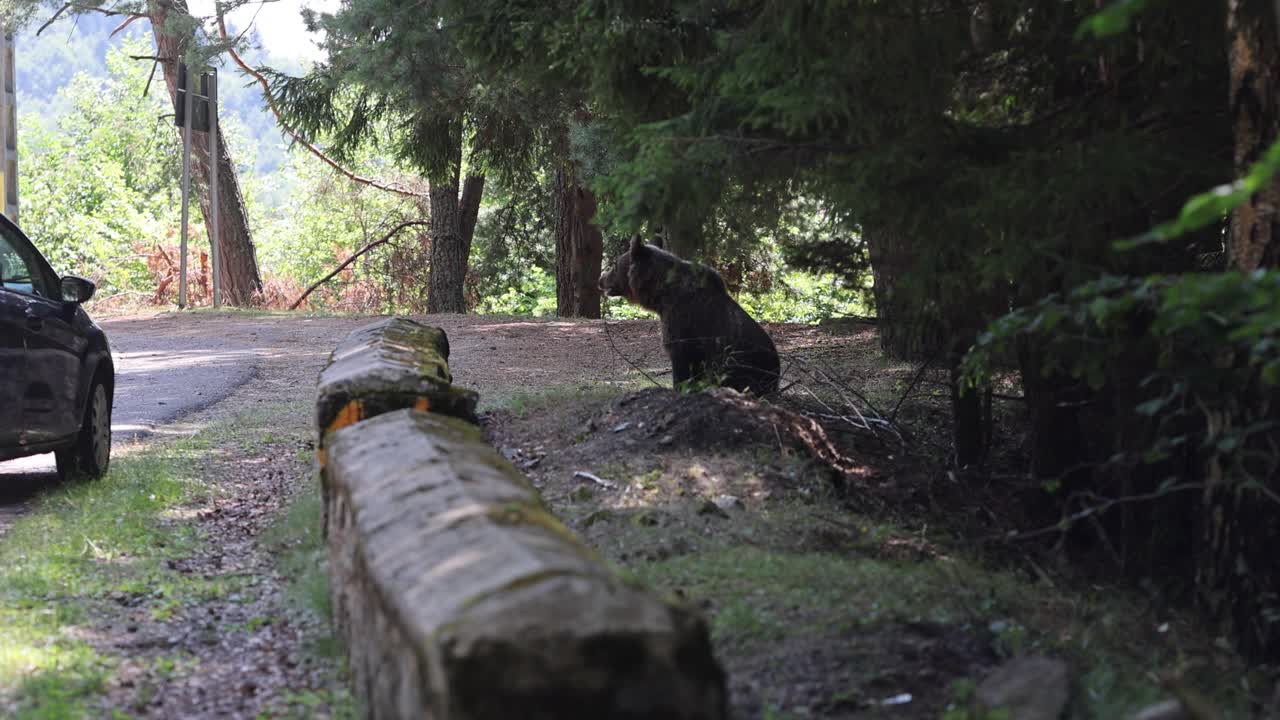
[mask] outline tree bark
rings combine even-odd
[[[242,306],[251,304],[263,288],[243,198],[235,168],[223,135],[219,128],[219,238],[212,238],[211,207],[208,193],[199,193],[199,202],[212,243],[216,242],[219,249],[223,300],[231,305]],[[176,102],[179,64],[184,50],[183,39],[166,32],[165,25],[170,13],[188,14],[185,0],[149,0],[148,9],[153,28],[157,52],[171,100]],[[193,175],[197,185],[208,189],[210,182],[210,159],[208,153],[208,133],[192,132]],[[198,75],[193,71],[191,81],[198,81]]]
[[[463,251],[464,257],[468,258],[474,237],[477,220],[485,183],[485,176],[469,174],[464,179],[461,195],[459,199],[460,229],[463,242]],[[464,266],[464,275],[467,270]]]
[[[429,178],[428,200],[429,204],[430,270],[428,285],[427,313],[465,313],[467,309],[464,291],[470,251],[478,216],[485,180],[483,175],[469,174],[462,180],[461,175],[463,146],[461,124],[454,130],[451,168],[440,176]]]
[[[558,171],[556,181],[556,264],[557,314],[561,317],[601,318],[601,295],[598,284],[603,262],[603,240],[601,230],[592,222],[598,205],[594,195],[589,189],[578,184],[574,170],[570,164]]]
[[[456,174],[450,182],[431,182],[429,192],[430,214],[430,270],[427,313],[464,313],[466,309],[463,294],[463,288],[467,264],[461,225],[462,218],[458,194],[458,182]]]
[[[876,303],[877,326],[882,350],[892,358],[914,361],[926,361],[934,358],[945,347],[946,335],[941,319],[931,306],[932,302],[925,293],[908,293],[904,285],[905,278],[912,272],[914,261],[911,241],[895,228],[884,225],[863,226],[863,235],[869,249],[873,280],[873,291]]]
[[[1262,0],[1227,0],[1227,24],[1230,83],[1230,108],[1233,125],[1235,172],[1241,178],[1280,136],[1280,45],[1278,41],[1276,9]],[[1248,271],[1263,267],[1280,267],[1280,180],[1274,179],[1269,185],[1236,210],[1232,219],[1227,249],[1228,264],[1234,269]]]
[[[1211,452],[1204,469],[1205,485],[1201,514],[1202,544],[1196,558],[1197,601],[1206,616],[1223,624],[1247,658],[1270,661],[1280,657],[1280,624],[1273,619],[1280,611],[1280,563],[1273,550],[1280,541],[1274,503],[1249,480],[1253,480],[1271,494],[1280,491],[1280,482],[1265,462],[1249,462],[1250,457],[1265,458],[1275,450],[1256,437],[1230,455]],[[1280,105],[1277,94],[1280,68],[1280,40],[1277,36],[1276,8],[1261,0],[1227,0],[1227,24],[1231,114],[1233,124],[1235,172],[1241,177],[1277,138],[1280,121]],[[1277,212],[1280,207],[1280,181],[1274,180],[1233,212],[1227,247],[1228,269],[1245,272],[1280,267],[1280,235]],[[1280,397],[1274,391],[1261,388],[1256,392],[1240,391],[1238,406],[1205,418],[1209,429],[1221,432],[1233,426],[1260,423],[1273,416]]]

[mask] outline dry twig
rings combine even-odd
[[[402,230],[408,227],[427,225],[426,221],[419,220],[402,222],[379,239],[368,244],[345,260],[331,272],[310,286],[290,305],[289,310],[296,310],[307,297],[322,285],[330,280],[361,256],[376,247],[385,243]]]

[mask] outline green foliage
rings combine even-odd
[[[868,299],[869,286],[851,287],[842,279],[833,275],[818,275],[795,271],[784,271],[777,275],[767,290],[760,292],[744,292],[736,298],[746,311],[759,321],[779,323],[815,323],[829,318],[853,315],[871,315]]]
[[[147,287],[150,279],[142,254],[155,242],[171,243],[177,230],[180,145],[171,124],[158,119],[167,106],[154,95],[144,97],[142,91],[147,79],[147,68],[127,56],[151,51],[139,41],[130,41],[108,54],[109,79],[101,82],[79,74],[62,92],[73,112],[62,117],[55,130],[46,130],[34,122],[19,136],[23,158],[20,219],[24,230],[37,243],[59,272],[83,274],[98,283],[104,295]]]
[[[1154,3],[1144,14],[1144,61],[1133,65],[1137,43],[1123,36],[1112,41],[1112,53],[1134,67],[1120,92],[1105,92],[1093,59],[1073,40],[1073,30],[1098,10],[1092,2],[988,2],[994,30],[985,47],[977,48],[971,34],[971,3],[937,8],[890,3],[671,0],[656,4],[605,4],[584,0],[531,3],[514,0],[454,0],[443,4],[462,49],[482,68],[513,75],[545,91],[579,89],[592,105],[597,132],[612,139],[608,174],[593,178],[606,226],[617,233],[660,224],[676,231],[678,253],[717,260],[729,251],[752,252],[764,236],[804,250],[807,269],[840,273],[855,282],[866,267],[858,229],[864,224],[891,225],[911,239],[914,274],[930,280],[902,285],[965,306],[975,290],[997,291],[1016,279],[1019,295],[1034,299],[1134,262],[1115,255],[1099,218],[1121,237],[1147,228],[1149,216],[1172,215],[1179,192],[1216,183],[1229,169],[1223,127],[1201,112],[1202,101],[1225,83],[1223,39],[1200,29],[1222,23],[1221,7],[1179,3]],[[815,202],[828,226],[781,232],[790,205]],[[1162,111],[1174,119],[1152,134],[1133,119]]]
[[[1079,27],[1076,34],[1077,39],[1088,35],[1101,38],[1121,34],[1127,32],[1135,21],[1151,4],[1153,0],[1115,0],[1102,10],[1086,18]]]
[[[1253,165],[1244,177],[1232,183],[1219,186],[1190,198],[1175,219],[1162,223],[1138,238],[1116,242],[1117,249],[1130,250],[1149,243],[1170,241],[1222,221],[1254,195],[1271,183],[1280,170],[1280,140],[1268,148],[1262,159]]]
[[[305,12],[309,26],[322,31],[329,60],[301,78],[270,72],[273,92],[289,124],[310,138],[325,137],[331,139],[327,151],[345,161],[362,147],[381,147],[399,161],[440,182],[460,172],[463,145],[470,146],[470,171],[513,178],[527,171],[542,144],[540,134],[545,127],[540,113],[555,113],[554,103],[536,102],[515,85],[500,78],[477,75],[460,54],[452,33],[443,32],[440,12],[415,0],[354,0],[332,13]]]
[[[475,310],[481,313],[544,316],[555,315],[556,305],[555,277],[545,270],[535,265],[509,286],[500,294],[484,295]]]
[[[401,222],[421,218],[420,211],[412,199],[349,181],[305,150],[295,148],[289,152],[283,166],[269,177],[255,180],[255,188],[271,182],[290,189],[288,202],[275,208],[255,204],[255,241],[262,270],[273,279],[268,288],[283,294],[280,299],[292,301],[302,288],[328,274],[338,264],[369,243],[379,239]],[[410,227],[383,246],[371,251],[308,298],[310,307],[369,312],[411,312],[421,309],[420,297],[425,281],[419,262],[404,262],[406,256],[414,259],[420,234]],[[366,147],[349,159],[349,168],[364,175],[404,181],[411,179],[402,170]]]
[[[511,190],[500,187],[490,194],[490,202],[482,206],[472,246],[468,284],[469,303],[476,311],[507,314],[553,314],[556,308],[555,285],[555,242],[553,232],[552,183],[540,179],[519,189]]]
[[[1276,432],[1277,422],[1269,416],[1268,398],[1274,398],[1280,386],[1280,272],[1260,270],[1252,273],[1205,273],[1137,278],[1111,276],[1080,286],[1064,296],[1053,295],[997,320],[978,340],[965,362],[966,376],[972,384],[984,380],[995,357],[1020,338],[1030,339],[1046,347],[1046,373],[1062,371],[1086,381],[1094,389],[1131,381],[1131,358],[1153,358],[1153,364],[1138,375],[1139,389],[1129,409],[1137,418],[1149,418],[1156,431],[1149,445],[1135,449],[1136,457],[1116,456],[1114,463],[1161,462],[1180,449],[1187,449],[1204,459],[1219,458],[1227,472],[1239,483],[1254,479],[1257,459],[1239,451],[1257,439]],[[1186,424],[1188,417],[1201,420]]]

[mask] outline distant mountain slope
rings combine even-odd
[[[133,23],[114,38],[110,34],[120,23],[119,19],[93,15],[60,19],[38,36],[34,34],[41,21],[24,30],[15,40],[17,100],[20,123],[34,120],[48,127],[56,124],[59,117],[72,110],[57,94],[78,72],[97,78],[106,78],[106,50],[123,37],[139,37],[151,40],[151,27],[146,21]],[[284,159],[288,139],[283,135],[263,99],[257,86],[229,61],[219,68],[220,80],[221,119],[238,127],[242,136],[251,146],[239,150],[252,156],[254,173],[261,175],[270,174],[278,168]],[[267,56],[266,61],[276,68],[291,72],[302,72],[306,68],[301,60]],[[264,55],[261,50],[248,52],[250,62]],[[163,92],[158,72],[154,91]]]

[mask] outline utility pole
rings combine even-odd
[[[213,308],[220,308],[221,304],[220,250],[219,205],[219,184],[218,173],[219,163],[217,86],[218,80],[216,68],[208,74],[208,90],[209,126],[210,198],[211,216],[210,249],[212,265]]]
[[[187,305],[187,259],[189,211],[188,204],[190,184],[190,168],[192,139],[193,97],[192,83],[185,64],[180,66],[180,88],[185,84],[185,91],[181,100],[183,107],[183,153],[181,183],[181,207],[179,290],[178,305],[179,309],[185,309]]]

